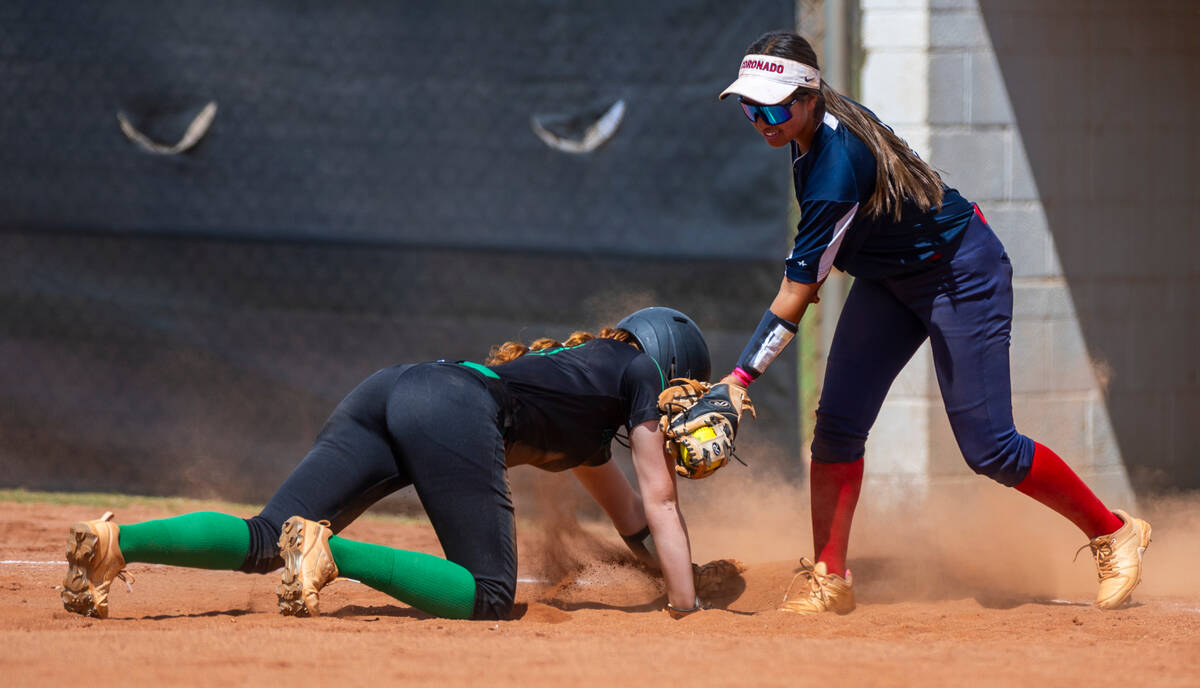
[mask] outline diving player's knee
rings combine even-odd
[[[474,608],[471,618],[477,620],[501,620],[508,619],[512,611],[515,595],[515,582],[499,581],[488,579],[483,579],[476,577],[476,587]]]

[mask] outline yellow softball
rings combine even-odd
[[[701,442],[707,441],[716,438],[716,434],[712,427],[708,426],[704,426],[691,433],[692,437]],[[686,446],[680,446],[680,451],[681,455],[684,459],[688,459],[688,452]]]

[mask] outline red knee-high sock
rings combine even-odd
[[[1112,533],[1124,524],[1114,513],[1105,506],[1065,462],[1051,450],[1036,442],[1031,469],[1025,479],[1014,488],[1042,503],[1073,522],[1090,538]]]
[[[810,471],[810,489],[813,536],[817,562],[825,562],[830,573],[845,576],[845,563],[852,520],[860,492],[863,476],[863,461],[862,458],[849,463],[826,463],[812,461]]]

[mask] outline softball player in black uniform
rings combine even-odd
[[[682,614],[700,608],[693,582],[689,542],[676,499],[673,462],[665,456],[656,397],[674,375],[708,380],[710,356],[699,328],[685,315],[667,308],[648,308],[630,315],[598,338],[578,332],[563,345],[542,339],[530,350],[511,342],[494,350],[491,365],[439,362],[388,367],[368,377],[337,406],[310,451],[257,517],[245,519],[209,511],[117,527],[109,515],[72,526],[62,598],[68,611],[106,617],[108,588],[130,561],[262,573],[284,567],[278,600],[283,614],[318,615],[320,588],[339,575],[352,578],[431,614],[451,618],[502,619],[513,605],[517,570],[513,507],[507,480],[507,468],[524,463],[552,471],[571,469],[609,516],[634,553],[662,568],[670,610]],[[375,502],[406,485],[413,485],[444,549],[445,558],[348,540],[335,535]],[[622,426],[628,431],[640,498],[610,458],[610,442]]]
[[[950,187],[871,112],[841,96],[821,80],[815,53],[806,40],[792,33],[768,33],[750,46],[740,66],[738,79],[720,96],[737,95],[745,114],[771,147],[788,147],[801,219],[780,289],[725,385],[749,385],[791,340],[800,319],[833,265],[856,277],[841,314],[829,355],[812,446],[810,483],[816,564],[806,561],[782,609],[803,613],[853,610],[852,578],[845,565],[851,521],[860,491],[865,441],[892,381],[926,338],[931,340],[936,373],[956,440],[971,469],[1039,500],[1075,523],[1087,535],[1100,572],[1097,605],[1109,609],[1124,603],[1140,579],[1142,554],[1150,539],[1150,524],[1106,507],[1053,451],[1018,433],[1012,420],[1008,341],[1012,317],[1012,269],[1004,249],[978,209]]]

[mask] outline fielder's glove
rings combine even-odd
[[[741,562],[735,559],[722,559],[709,562],[702,566],[692,565],[696,596],[692,608],[682,609],[667,603],[666,610],[673,619],[680,619],[694,612],[712,608],[712,604],[704,598],[711,596],[723,596],[730,592],[731,583],[739,579],[746,568]]]
[[[743,563],[735,559],[719,559],[707,563],[701,566],[693,563],[692,567],[696,594],[705,599],[722,596],[727,594],[746,569]]]
[[[755,415],[753,404],[743,387],[725,384],[710,385],[704,382],[676,377],[659,396],[660,428],[665,436],[667,453],[676,461],[676,473],[691,480],[706,477],[725,464],[733,452],[733,441],[743,410]]]

